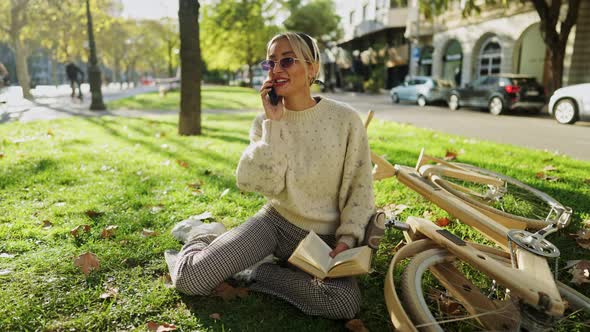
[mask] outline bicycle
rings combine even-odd
[[[375,165],[374,181],[394,176],[403,184],[448,212],[462,222],[474,228],[501,249],[466,241],[426,219],[409,217],[405,223],[393,220],[387,221],[386,226],[404,231],[407,244],[396,253],[390,264],[385,281],[385,297],[391,320],[398,331],[442,331],[440,324],[460,322],[458,329],[477,327],[492,330],[514,330],[522,327],[534,331],[550,328],[557,318],[563,317],[566,305],[561,297],[565,296],[571,306],[590,312],[590,299],[554,279],[546,258],[559,258],[559,250],[544,237],[568,225],[572,211],[544,193],[507,176],[466,164],[452,163],[427,155],[422,150],[415,168],[390,163],[372,152],[370,157]],[[411,257],[403,273],[401,285],[402,302],[396,292],[394,272],[404,260]],[[425,295],[422,283],[438,282],[440,291]],[[429,305],[439,306],[451,303],[452,315],[445,316],[444,310],[434,309]],[[490,294],[484,294],[480,288],[490,287]],[[365,123],[366,128],[373,115],[371,111]],[[538,230],[534,234],[524,229]],[[524,202],[531,203],[523,208]]]

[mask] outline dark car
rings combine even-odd
[[[513,110],[519,108],[525,109],[539,114],[545,103],[544,88],[536,81],[535,77],[515,74],[500,74],[491,76],[483,76],[461,88],[457,88],[452,90],[449,95],[448,103],[450,110],[455,110],[461,107],[466,106],[482,108],[487,108],[492,115],[499,115],[508,110]]]

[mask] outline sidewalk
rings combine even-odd
[[[166,113],[173,114],[177,112],[169,111],[112,110],[102,111],[89,111],[91,97],[88,84],[83,84],[82,89],[84,96],[84,100],[80,101],[79,99],[70,97],[71,90],[68,85],[52,86],[39,86],[35,89],[31,91],[35,97],[35,101],[30,101],[22,98],[20,87],[10,87],[4,90],[0,97],[1,101],[6,101],[6,103],[0,105],[0,124],[13,121],[27,122],[38,120],[48,120],[73,116],[92,117],[110,115],[127,116],[160,115]],[[147,92],[157,91],[157,87],[153,86],[142,86],[122,89],[116,85],[111,85],[102,88],[103,98],[105,103],[115,100]]]

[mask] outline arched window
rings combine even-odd
[[[442,78],[451,81],[455,82],[458,87],[461,83],[462,75],[462,49],[460,43],[456,40],[452,40],[447,46],[443,56],[443,73]]]
[[[479,77],[484,76],[500,73],[502,57],[501,50],[501,46],[497,38],[498,37],[490,37],[483,43],[480,54],[479,58],[478,75]]]

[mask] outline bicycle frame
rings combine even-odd
[[[508,238],[509,231],[513,229],[521,230],[527,227],[526,222],[494,213],[469,204],[445,190],[439,185],[443,180],[442,175],[452,176],[474,182],[502,186],[502,180],[475,173],[444,161],[427,155],[422,150],[415,168],[399,165],[394,166],[371,151],[371,159],[375,166],[373,174],[375,181],[394,176],[403,184],[448,212],[462,222],[476,229],[487,238],[500,246],[502,250],[467,242],[428,220],[414,217],[408,217],[404,234],[408,244],[397,252],[392,261],[388,270],[385,283],[385,297],[391,320],[396,329],[403,331],[416,331],[416,328],[406,313],[396,293],[393,275],[394,267],[404,259],[430,248],[443,248],[462,261],[492,277],[515,294],[525,303],[551,316],[558,317],[562,316],[565,308],[551,270],[545,257],[541,257],[519,247],[514,249]],[[469,313],[474,316],[486,327],[496,330],[505,330],[511,327],[505,319],[506,315],[519,315],[519,310],[512,307],[498,308],[494,302],[482,293],[450,263],[445,263],[430,270],[453,296],[459,299]],[[371,111],[364,125],[367,127],[373,115]],[[442,165],[427,165],[431,160]]]

